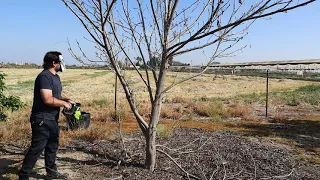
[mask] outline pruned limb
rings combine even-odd
[[[198,177],[189,173],[184,169],[182,168],[180,164],[175,161],[169,154],[161,150],[157,149],[158,152],[162,153],[168,157],[172,162],[178,166],[180,170],[184,172],[187,176],[187,177],[191,177],[195,179],[200,179],[198,180],[202,179]]]

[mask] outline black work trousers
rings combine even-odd
[[[25,156],[19,175],[19,180],[24,180],[29,179],[30,174],[36,162],[43,150],[45,150],[45,167],[48,174],[54,173],[57,170],[55,162],[56,158],[56,154],[58,149],[59,143],[59,128],[57,120],[51,120],[39,118],[30,119],[32,130],[32,139],[31,144],[27,153]]]

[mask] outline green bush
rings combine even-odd
[[[319,92],[320,90],[320,86],[316,85],[310,85],[306,86],[300,87],[296,90],[294,91],[298,92],[307,93]]]
[[[292,94],[288,94],[284,95],[283,99],[284,99],[287,105],[292,106],[298,106],[300,104],[301,100],[298,99],[298,97]]]
[[[8,96],[8,97],[4,95],[4,91],[6,88],[5,82],[4,81],[6,74],[0,73],[0,120],[4,120],[8,117],[4,114],[4,110],[7,109],[13,111],[11,112],[16,111],[23,107],[24,105],[24,104],[20,99],[19,97],[13,96]]]

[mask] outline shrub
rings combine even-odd
[[[181,118],[182,116],[182,114],[171,108],[164,108],[166,107],[162,108],[160,115],[163,118],[167,118],[176,120]]]
[[[157,132],[159,136],[165,138],[169,138],[173,133],[174,128],[172,127],[170,127],[166,125],[162,124],[158,124],[156,128],[157,128]]]
[[[218,115],[222,117],[228,116],[227,115],[227,110],[223,105],[221,102],[212,102],[208,103],[200,103],[196,105],[195,104],[194,111],[195,113],[201,116],[210,117],[216,117],[214,116]]]
[[[274,116],[271,120],[270,122],[275,123],[284,123],[287,119],[287,117],[281,112],[277,110]]]
[[[246,105],[241,104],[237,103],[236,104],[232,104],[230,107],[229,112],[232,117],[244,117],[248,116],[251,112],[251,107],[249,107]]]
[[[293,94],[291,95],[292,94],[285,96],[284,99],[287,105],[292,106],[296,106],[300,104],[300,99],[299,101],[298,97]]]
[[[6,74],[0,73],[0,120],[5,120],[7,116],[4,114],[4,110],[7,109],[13,111],[11,112],[16,111],[20,109],[24,106],[23,102],[21,101],[19,97],[13,96],[8,96],[8,97],[4,95],[4,91],[6,88],[5,82],[4,81]]]

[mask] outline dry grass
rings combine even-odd
[[[252,113],[252,105],[248,104],[235,103],[231,105],[230,104],[228,111],[230,116],[233,117],[241,117],[243,120],[248,121],[257,121],[258,119],[258,117],[254,116]]]
[[[177,120],[181,118],[182,116],[183,115],[179,112],[178,112],[179,110],[168,107],[163,107],[161,111],[160,116],[161,118],[170,119]]]
[[[164,124],[159,124],[157,127],[157,133],[160,137],[164,138],[168,138],[173,134],[174,128],[173,126],[169,126]]]
[[[228,107],[219,101],[212,101],[210,99],[231,97],[243,94],[262,93],[265,91],[265,79],[257,77],[243,77],[225,76],[222,78],[217,77],[213,82],[213,74],[206,74],[189,81],[185,82],[180,85],[173,88],[164,97],[169,100],[165,105],[161,114],[164,119],[184,119],[185,121],[170,122],[170,125],[199,128],[210,130],[225,129],[232,129],[237,126],[232,127],[229,123],[222,122],[216,123],[216,120],[225,117],[242,117],[243,120],[254,121],[255,117],[250,114],[251,109],[248,105],[237,104],[232,107]],[[110,71],[102,70],[79,70],[69,69],[68,71],[59,74],[64,85],[63,90],[70,98],[82,104],[82,110],[91,113],[91,129],[75,131],[61,131],[61,145],[73,139],[84,139],[90,141],[101,139],[114,138],[114,133],[118,128],[118,124],[113,121],[114,117],[114,76]],[[10,87],[6,94],[19,96],[27,105],[27,107],[17,112],[8,112],[8,122],[1,122],[0,129],[0,142],[13,142],[20,141],[28,143],[31,135],[29,120],[33,96],[33,81],[42,69],[0,69],[7,74],[5,82]],[[125,75],[129,80],[128,82],[134,92],[139,111],[144,118],[148,120],[150,113],[150,105],[146,89],[140,80],[138,75],[133,71],[127,71]],[[118,95],[118,114],[122,121],[122,127],[124,132],[139,131],[139,128],[133,116],[127,103],[121,86],[119,84]],[[285,80],[280,81],[275,79],[270,79],[270,91],[286,90],[312,84],[320,84],[316,82]],[[170,85],[173,81],[190,76],[189,73],[178,73],[169,72],[165,86]],[[198,120],[200,116],[210,117],[215,122],[209,121],[203,122]],[[61,115],[61,122],[65,118]],[[199,102],[191,100],[202,100]]]
[[[85,140],[91,142],[96,141],[94,140],[113,139],[116,137],[111,133],[116,130],[116,127],[112,126],[106,126],[101,123],[96,123],[91,125],[91,127],[87,129],[82,129],[71,131],[65,131],[61,134],[64,134],[62,140],[66,140],[65,142],[72,139],[78,139]]]
[[[227,110],[221,102],[199,102],[201,103],[197,103],[194,107],[194,112],[199,115],[201,116],[210,117],[215,117],[217,115],[224,117],[228,116],[228,112]]]
[[[188,101],[188,99],[186,98],[181,97],[177,96],[178,97],[173,97],[172,99],[172,103],[187,103]]]
[[[251,112],[251,106],[238,103],[236,103],[229,106],[229,112],[231,116],[236,117],[243,117],[248,116]]]
[[[283,112],[277,110],[274,116],[271,121],[271,122],[276,123],[284,123],[287,119],[287,118]]]

